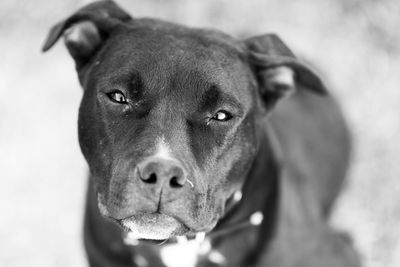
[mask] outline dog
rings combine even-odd
[[[315,72],[301,62],[275,33],[239,40],[217,30],[191,28],[155,19],[133,18],[112,1],[101,1],[87,5],[52,28],[42,49],[47,52],[62,36],[74,61],[83,93],[78,122],[79,143],[90,170],[84,226],[84,241],[90,266],[144,266],[159,267],[168,265],[168,249],[175,247],[177,266],[197,266],[348,267],[359,266],[358,256],[348,236],[334,230],[328,225],[329,214],[342,186],[349,162],[351,147],[349,132],[339,107]],[[192,262],[185,262],[189,256],[188,247],[193,249]]]

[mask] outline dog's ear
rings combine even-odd
[[[306,66],[298,60],[292,52],[276,34],[267,34],[265,35],[253,37],[244,41],[246,51],[247,51],[249,61],[257,79],[261,95],[267,107],[271,107],[281,98],[294,92],[296,88],[304,88],[319,94],[328,94],[322,82],[316,74]]]
[[[62,36],[64,36],[64,41],[69,52],[74,59],[78,69],[84,65],[95,53],[101,46],[107,38],[110,33],[115,27],[123,22],[133,19],[112,1],[106,0],[104,1],[95,2],[82,8],[64,20],[58,23],[52,27],[43,46],[42,51],[45,52],[51,48],[58,40]]]

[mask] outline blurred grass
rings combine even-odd
[[[135,16],[148,16],[162,18],[193,26],[218,28],[234,35],[242,37],[276,31],[300,55],[312,62],[324,77],[333,94],[339,98],[354,133],[355,153],[349,181],[343,195],[338,203],[333,222],[338,228],[350,230],[366,267],[400,267],[400,184],[399,180],[400,168],[400,115],[400,33],[397,29],[400,24],[400,3],[395,0],[340,0],[301,0],[297,1],[281,0],[215,1],[173,0],[131,1],[117,1]],[[62,45],[56,46],[49,54],[41,55],[39,50],[50,26],[89,1],[70,0],[66,1],[22,1],[2,0],[0,5],[0,161],[2,186],[0,186],[0,266],[86,266],[81,239],[81,224],[86,183],[85,175],[86,165],[79,150],[76,131],[77,112],[81,94],[72,62]]]

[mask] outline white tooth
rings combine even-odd
[[[241,200],[242,198],[242,192],[240,191],[236,191],[233,196],[234,201],[237,202]]]
[[[224,264],[226,262],[226,258],[219,252],[215,250],[213,250],[213,252],[212,250],[208,256],[208,259],[212,262],[218,264]]]
[[[250,223],[253,225],[259,225],[261,224],[263,220],[263,216],[262,212],[258,211],[254,213],[250,216]]]
[[[186,236],[177,236],[176,239],[177,237],[177,241],[179,244],[183,244],[188,242],[188,240]]]

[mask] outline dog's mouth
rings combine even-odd
[[[101,215],[108,218],[118,224],[125,231],[125,235],[129,236],[131,239],[158,240],[167,240],[176,236],[184,236],[196,234],[195,230],[185,224],[182,220],[175,216],[157,211],[151,212],[141,212],[122,219],[117,219],[110,214],[105,204],[103,203],[101,194],[98,194],[98,207]]]
[[[187,234],[190,230],[189,228],[179,221],[173,217],[165,214],[159,213],[144,213],[140,214],[136,214],[130,217],[122,219],[117,221],[129,234],[130,237],[136,239],[159,240],[165,240],[170,238],[174,236],[179,236]]]

